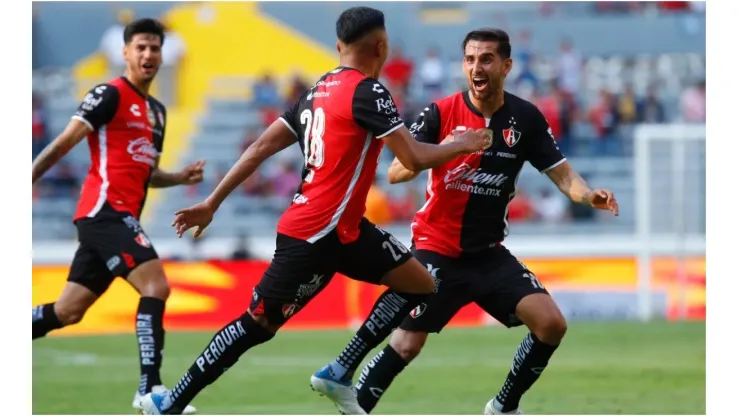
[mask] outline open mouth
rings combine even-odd
[[[471,80],[473,81],[473,85],[476,90],[480,90],[485,89],[488,84],[488,78],[483,78],[475,77]]]
[[[143,68],[148,71],[156,69],[155,68],[155,66],[153,64],[149,63],[145,63],[144,65],[143,63]]]

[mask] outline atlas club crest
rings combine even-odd
[[[521,136],[521,132],[517,131],[512,127],[503,130],[503,137],[504,141],[509,147],[513,147],[519,141]]]

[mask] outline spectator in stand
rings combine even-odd
[[[414,182],[408,182],[394,186],[394,195],[392,195],[389,202],[392,214],[393,222],[400,222],[408,224],[408,223],[422,204],[418,197],[419,195],[418,188]]]
[[[126,64],[122,52],[124,45],[123,35],[125,26],[132,22],[136,16],[131,9],[119,9],[116,14],[116,18],[117,22],[111,26],[103,33],[100,44],[100,51],[103,53],[107,60],[109,74],[106,78],[112,78],[124,75]]]
[[[403,55],[402,48],[397,46],[393,50],[390,58],[382,70],[382,75],[386,81],[384,84],[389,88],[396,88],[401,90],[404,94],[408,92],[411,77],[413,73],[414,66],[413,61]]]
[[[49,143],[47,123],[47,114],[42,100],[40,96],[34,93],[32,96],[32,157],[35,158]]]
[[[703,80],[697,83],[693,86],[684,90],[681,96],[680,101],[681,116],[683,121],[690,123],[706,123],[706,88],[705,81]]]
[[[186,52],[186,48],[184,40],[177,32],[173,31],[165,24],[165,41],[162,45],[162,63],[159,68],[157,76],[157,98],[161,100],[166,106],[175,106],[177,97],[177,71]]]
[[[366,201],[366,208],[365,217],[373,223],[379,226],[389,225],[393,219],[393,215],[391,211],[390,199],[386,193],[377,185],[377,174],[369,191]]]
[[[270,178],[270,187],[273,195],[286,198],[292,198],[295,194],[297,188],[301,181],[301,177],[293,160],[279,160],[276,173]]]
[[[240,151],[242,153],[252,144],[258,139],[262,131],[262,128],[258,126],[250,126],[247,130]]]
[[[236,246],[230,257],[232,261],[233,260],[249,260],[254,257],[249,249],[249,244],[247,235],[242,231],[237,237],[237,241]]]
[[[304,82],[300,74],[295,74],[293,77],[289,90],[287,99],[286,106],[290,106],[299,99],[304,92],[310,88],[310,86]]]
[[[280,114],[281,109],[284,105],[283,101],[280,96],[276,85],[270,74],[265,73],[259,82],[254,84],[253,91],[253,106],[261,111],[262,123],[265,128],[278,118]]]
[[[592,144],[592,156],[618,155],[621,151],[621,145],[618,132],[619,122],[619,114],[614,96],[608,90],[602,90],[598,101],[591,109],[589,113],[589,118],[596,132],[597,136]]]
[[[689,1],[658,1],[658,8],[663,12],[673,13],[678,12],[685,12],[690,11],[691,7]]]
[[[514,82],[517,88],[521,88],[526,85],[534,91],[536,91],[539,87],[539,80],[535,73],[533,68],[535,59],[534,53],[531,44],[531,36],[529,31],[524,31],[520,33],[519,40],[520,43],[514,46],[515,51],[515,64],[521,68],[520,72]]]
[[[655,86],[649,86],[646,97],[639,101],[637,109],[639,123],[665,123],[666,119],[665,110],[663,105],[657,95],[657,92]]]
[[[436,49],[430,47],[420,67],[419,74],[422,84],[425,96],[425,101],[434,101],[442,96],[445,76],[445,71],[444,64]]]
[[[557,224],[569,219],[569,200],[560,194],[554,194],[549,186],[541,189],[538,197],[534,199],[533,206],[539,220],[549,224]]]
[[[563,132],[563,125],[568,122],[564,118],[568,116],[566,105],[562,92],[556,81],[551,81],[549,90],[545,94],[535,97],[534,102],[543,114],[547,120],[554,136],[562,152],[567,155],[570,142],[570,137]]]
[[[259,170],[258,170],[248,178],[242,183],[242,190],[245,196],[266,196],[270,195],[270,185],[269,181],[265,178]]]
[[[623,92],[618,101],[618,110],[620,122],[624,124],[633,124],[638,121],[638,101],[635,95],[634,90],[631,84],[627,84]]]
[[[69,162],[62,160],[58,164],[50,177],[46,181],[50,189],[49,194],[51,197],[67,199],[68,198],[72,198],[79,192],[80,186],[80,181],[75,172],[72,166]]]
[[[520,187],[516,192],[516,196],[514,197],[509,205],[508,216],[508,223],[525,222],[530,221],[534,216],[534,210],[525,190]]]
[[[253,91],[253,104],[257,109],[281,107],[283,103],[279,95],[278,89],[274,81],[269,73],[265,73],[259,81],[254,84]]]
[[[570,39],[565,38],[561,42],[561,52],[556,65],[556,70],[559,87],[570,95],[575,95],[580,88],[582,64],[582,59],[580,54],[574,49]]]

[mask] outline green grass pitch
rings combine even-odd
[[[522,409],[529,414],[705,414],[705,323],[574,323],[543,375],[522,401]],[[470,329],[448,329],[430,338],[424,351],[397,379],[376,409],[376,414],[481,414],[485,403],[496,394],[506,376],[516,349],[525,332],[523,328],[508,330],[498,327]],[[205,390],[193,402],[201,414],[336,414],[333,405],[310,390],[310,374],[337,355],[351,336],[351,331],[293,332],[285,331],[268,343],[250,351],[216,383]],[[133,335],[68,338],[58,336],[33,342],[33,414],[132,414],[131,401],[138,382],[137,346]],[[201,351],[213,333],[168,333],[166,341],[163,379],[171,387]]]

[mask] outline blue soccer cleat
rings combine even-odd
[[[329,365],[327,365],[316,372],[311,378],[311,388],[322,396],[329,398],[334,403],[340,414],[347,415],[366,415],[367,413],[360,406],[357,400],[356,392],[352,385],[352,379],[343,380],[334,375]]]

